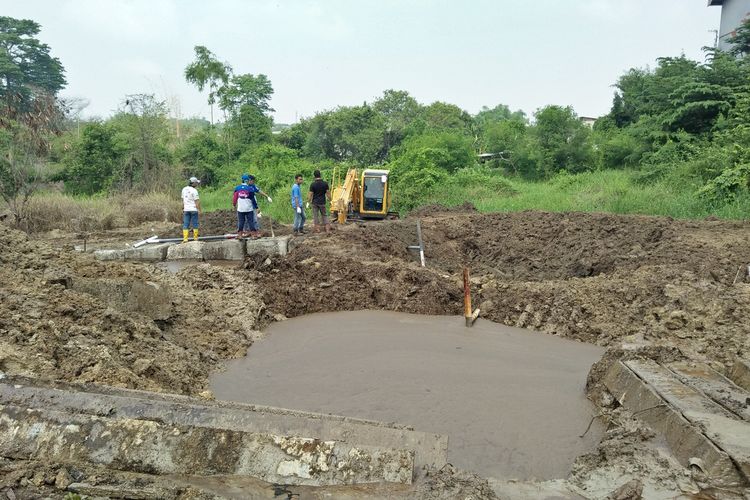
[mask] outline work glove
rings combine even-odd
[[[272,199],[269,195],[267,198],[267,201],[270,203],[272,203]]]
[[[310,203],[308,202],[306,202],[306,208],[309,209],[310,207]]]
[[[298,206],[296,210],[297,213],[300,214],[302,213],[302,208]]]
[[[257,217],[259,220],[262,216],[262,213],[259,211],[258,210]]]

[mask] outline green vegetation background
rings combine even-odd
[[[652,214],[685,218],[702,217],[747,218],[750,200],[750,26],[747,22],[738,32],[730,54],[707,48],[703,62],[680,57],[661,57],[653,69],[631,69],[616,81],[611,111],[589,128],[569,106],[548,105],[529,116],[500,104],[472,115],[449,103],[421,104],[405,91],[388,90],[370,103],[324,111],[290,126],[272,123],[270,101],[274,88],[266,75],[238,74],[205,47],[195,47],[195,60],[185,68],[185,79],[206,94],[213,123],[202,119],[174,119],[167,104],[148,94],[125,95],[117,114],[105,120],[79,121],[80,104],[55,97],[65,83],[63,66],[36,37],[41,27],[35,23],[0,16],[0,47],[17,47],[0,58],[0,96],[5,110],[0,118],[0,192],[19,223],[31,215],[22,212],[33,205],[34,191],[56,190],[76,199],[134,198],[163,192],[176,202],[188,176],[201,177],[203,206],[207,210],[229,209],[232,192],[242,173],[254,173],[258,185],[275,199],[272,205],[261,199],[261,210],[283,221],[292,219],[289,192],[295,174],[302,173],[308,184],[316,168],[330,181],[335,168],[381,166],[391,170],[394,208],[403,212],[430,204],[455,205],[470,202],[483,211],[549,210]],[[13,61],[16,53],[26,53],[25,61]],[[482,163],[479,154],[494,153]]]

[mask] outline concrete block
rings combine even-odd
[[[126,312],[136,312],[144,315],[154,320],[165,320],[171,317],[173,312],[172,300],[167,286],[148,281],[144,282],[118,279],[96,278],[86,278],[74,277],[72,281],[72,290],[89,294],[99,299],[110,307]]]
[[[273,483],[311,486],[386,482],[408,484],[413,480],[415,468],[425,465],[439,468],[446,464],[447,438],[388,424],[336,416],[225,402],[211,402],[180,396],[121,389],[36,381],[19,377],[10,377],[0,382],[0,454],[25,459],[43,458],[63,463],[94,462],[112,469],[156,474],[227,475],[249,476]]]
[[[741,358],[737,358],[734,363],[728,374],[729,378],[737,385],[747,391],[750,391],[750,361]]]
[[[244,260],[245,254],[245,240],[235,240],[210,241],[204,243],[202,251],[204,260],[235,260],[239,261]]]
[[[676,458],[685,467],[698,467],[706,474],[713,485],[724,487],[735,487],[745,483],[747,473],[742,465],[736,466],[734,461],[746,454],[742,451],[750,437],[750,430],[746,422],[732,419],[727,412],[694,389],[681,383],[674,374],[652,361],[634,361],[616,362],[610,368],[604,379],[606,387],[620,403],[662,435]],[[744,427],[745,437],[741,435]]]
[[[169,243],[165,243],[161,244],[150,244],[135,248],[130,248],[125,250],[124,258],[127,260],[154,261],[161,261],[166,259],[167,254],[169,247],[173,245]]]
[[[125,249],[101,249],[93,252],[96,259],[102,261],[125,260]]]
[[[205,243],[201,241],[190,241],[186,243],[175,244],[168,247],[166,258],[168,260],[203,260],[203,248]]]
[[[246,240],[246,254],[249,255],[258,253],[285,256],[289,250],[289,241],[291,240],[291,236],[278,236],[280,237],[264,238],[253,240]]]

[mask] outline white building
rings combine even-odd
[[[718,45],[721,50],[728,50],[731,44],[729,40],[734,34],[737,28],[741,25],[744,20],[750,18],[750,0],[708,0],[708,6],[721,6],[721,20],[720,24]]]

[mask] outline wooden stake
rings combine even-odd
[[[466,323],[466,327],[471,327],[474,321],[472,312],[471,299],[470,283],[469,274],[469,268],[464,266],[463,271],[464,293],[464,314]]]

